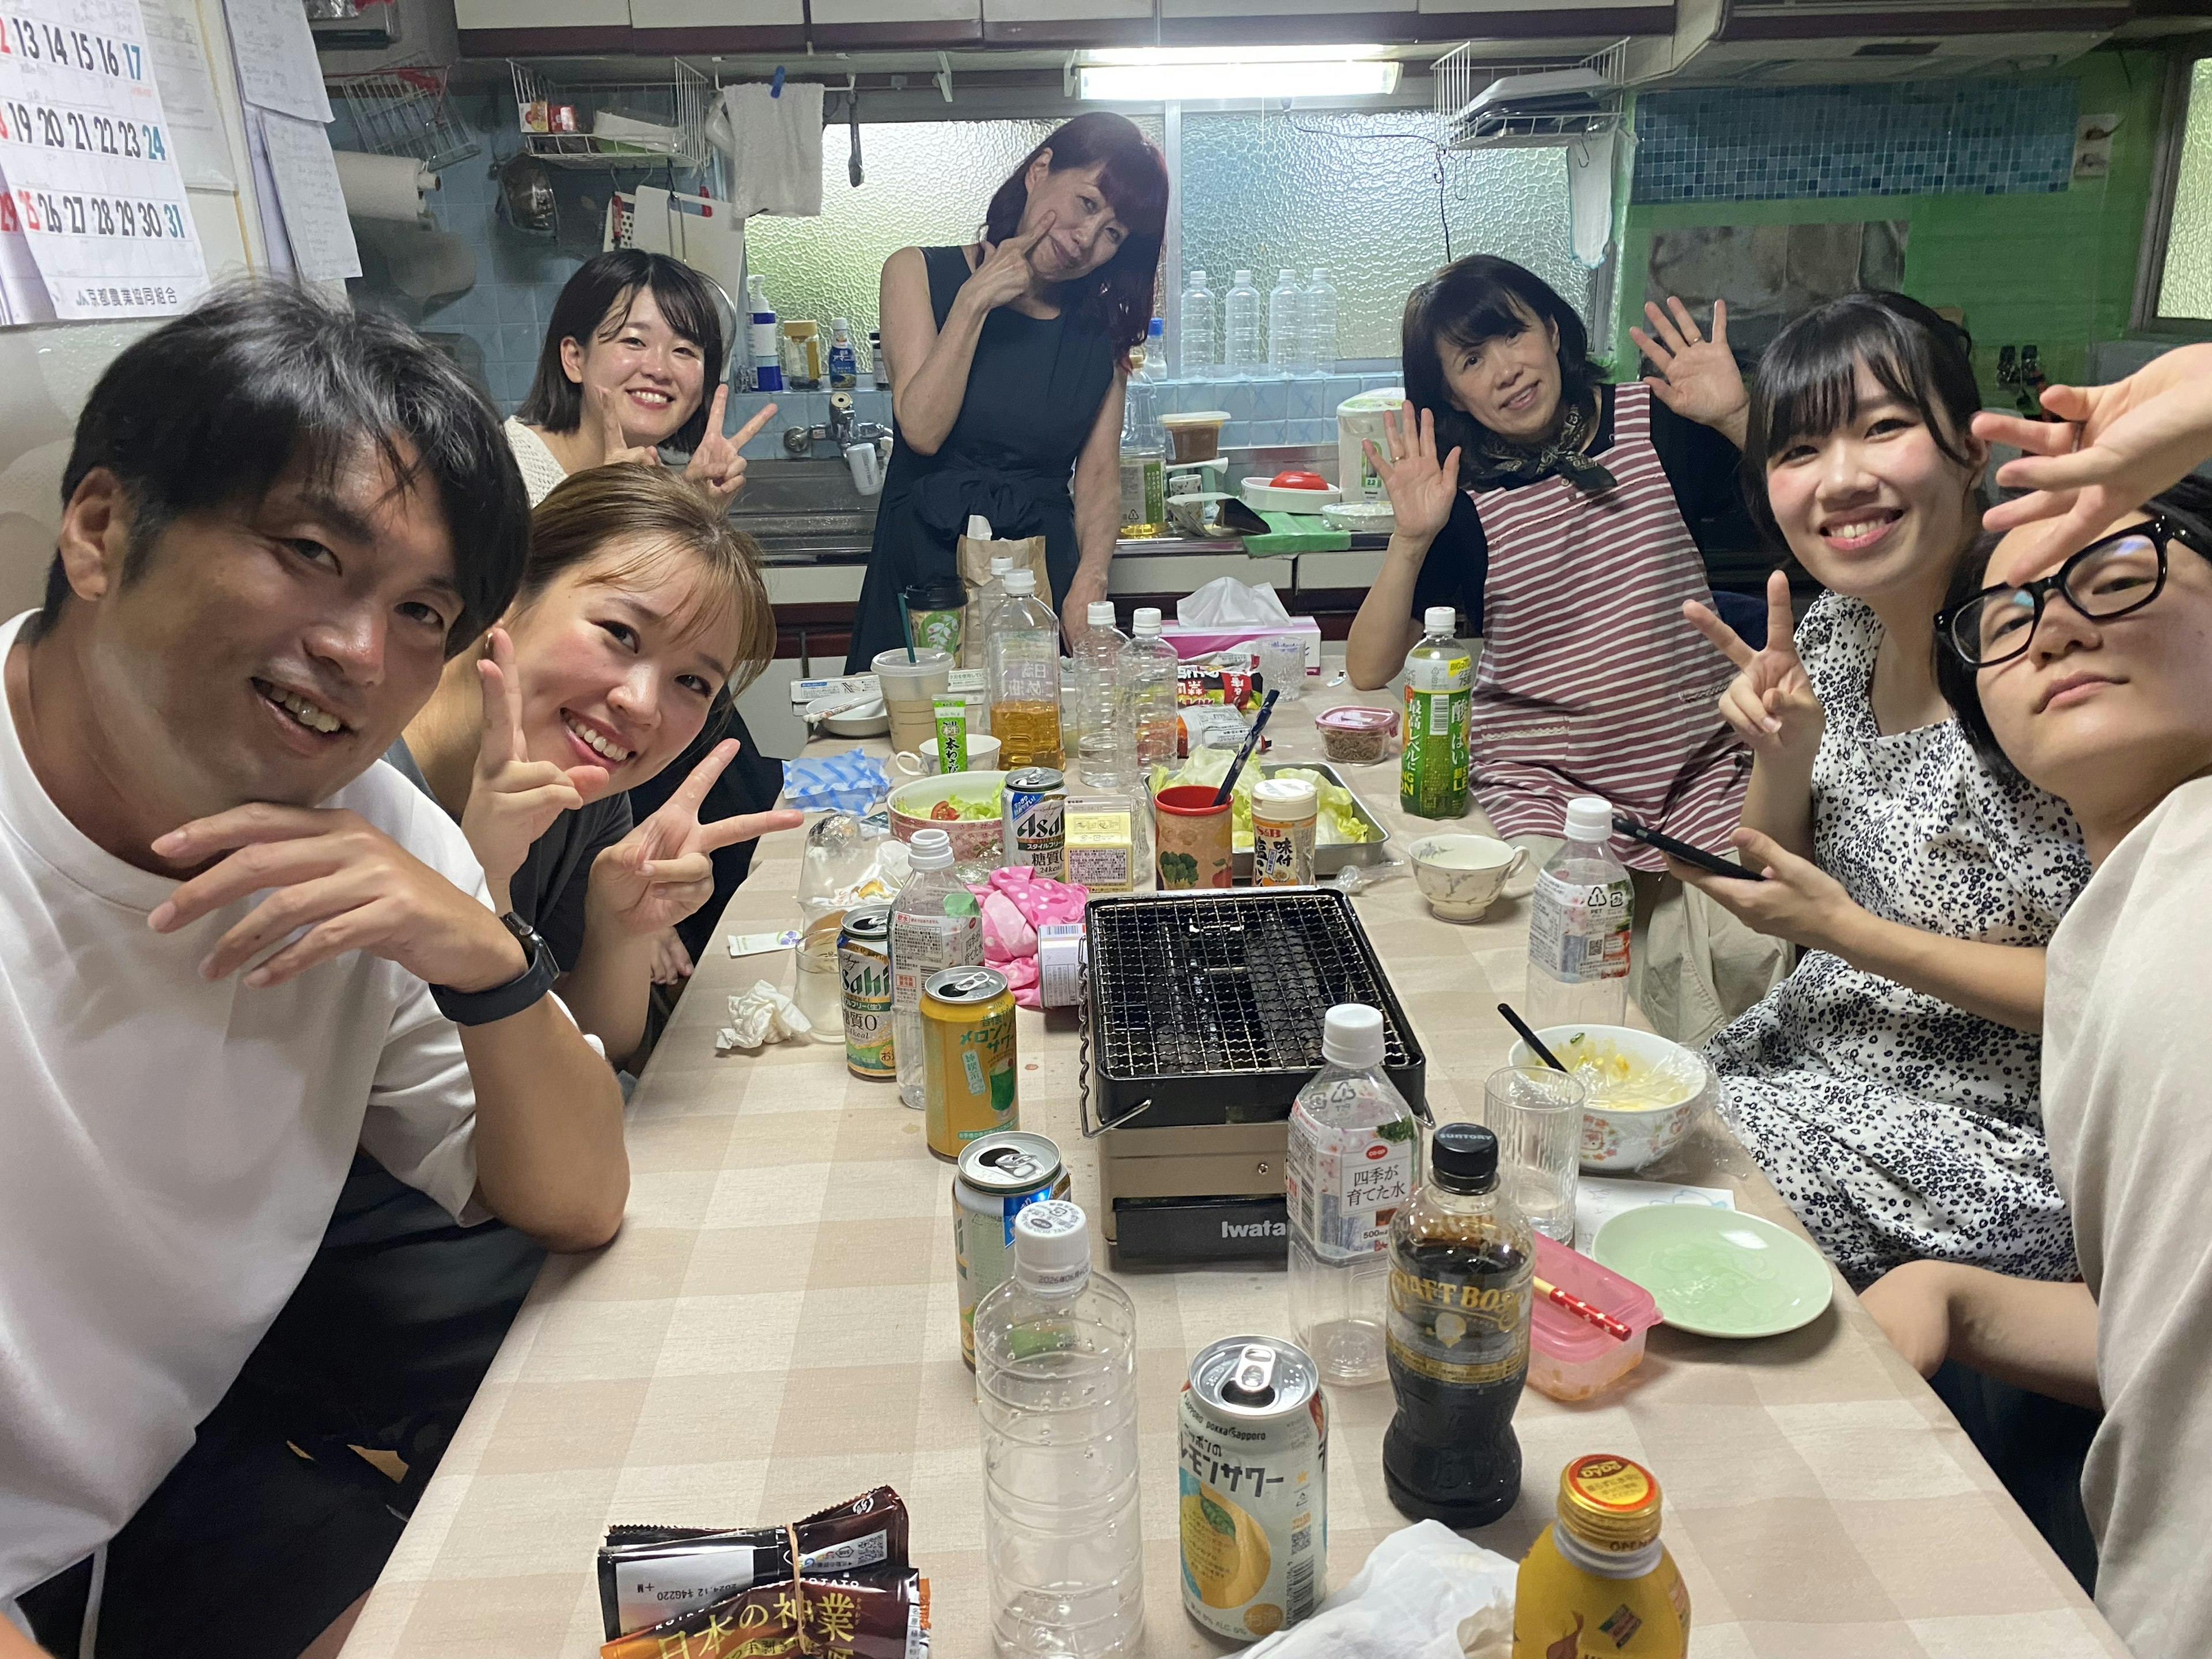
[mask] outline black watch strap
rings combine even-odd
[[[523,973],[506,983],[477,992],[467,992],[434,983],[428,987],[435,1004],[447,1018],[461,1026],[483,1025],[507,1018],[534,1005],[552,988],[560,970],[549,945],[530,924],[511,911],[499,919],[523,946],[530,960]]]

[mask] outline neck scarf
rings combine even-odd
[[[1613,489],[1617,481],[1602,464],[1582,453],[1595,428],[1595,412],[1589,404],[1578,403],[1567,410],[1555,435],[1540,445],[1516,445],[1484,428],[1472,458],[1477,488],[1510,483],[1533,483],[1555,473],[1567,479],[1580,493],[1593,495]]]

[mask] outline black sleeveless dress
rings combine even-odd
[[[902,643],[897,594],[916,581],[956,575],[955,543],[971,514],[987,517],[997,538],[1044,537],[1054,609],[1063,601],[1079,562],[1071,489],[1072,471],[1112,383],[1117,354],[1104,331],[1060,317],[1039,320],[1002,305],[988,313],[979,333],[961,410],[951,431],[934,455],[921,453],[897,432],[879,503],[869,563],[855,616],[846,672],[866,672],[876,653]],[[962,247],[923,248],[935,320],[940,331],[969,271]]]

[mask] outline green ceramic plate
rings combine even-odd
[[[1829,1267],[1815,1249],[1796,1235],[1749,1214],[1699,1206],[1659,1204],[1621,1213],[1601,1227],[1591,1249],[1595,1261],[1649,1290],[1668,1325],[1703,1335],[1734,1338],[1768,1337],[1798,1328],[1819,1316],[1831,1302],[1832,1279]]]

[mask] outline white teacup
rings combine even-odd
[[[1495,901],[1509,879],[1528,860],[1528,850],[1491,837],[1466,834],[1430,836],[1414,842],[1410,850],[1417,885],[1439,918],[1462,921],[1480,921]]]
[[[983,771],[998,769],[1000,750],[1000,738],[989,733],[970,733],[967,740],[969,771]],[[904,750],[893,754],[892,764],[901,773],[909,777],[933,775],[939,772],[939,756],[934,744],[918,751]]]

